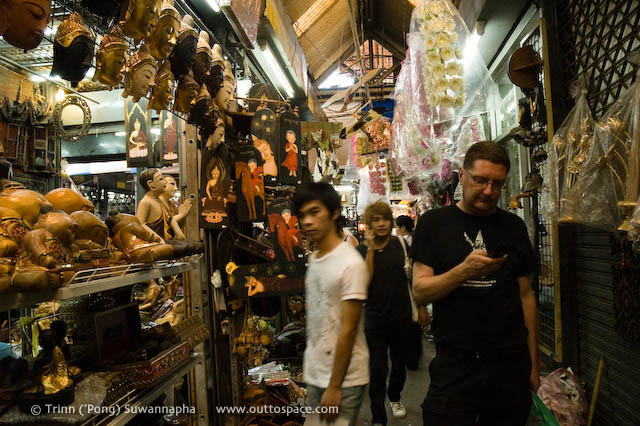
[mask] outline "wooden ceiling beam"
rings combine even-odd
[[[388,36],[383,38],[381,33],[377,30],[372,30],[370,29],[367,33],[367,38],[371,38],[377,41],[381,45],[389,51],[396,59],[400,60],[404,60],[406,52],[406,48],[404,45],[389,37]]]
[[[352,54],[353,45],[352,43],[348,43],[344,45],[333,54],[318,69],[312,72],[314,79],[314,85],[316,85],[337,68]]]

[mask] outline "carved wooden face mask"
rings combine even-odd
[[[212,50],[211,68],[204,78],[204,82],[207,86],[210,95],[215,98],[219,90],[222,88],[224,77],[225,64],[220,45],[215,44]]]
[[[90,11],[95,14],[105,18],[114,18],[119,16],[121,11],[123,0],[82,0],[81,4]]]
[[[235,89],[236,82],[233,73],[231,63],[225,60],[225,69],[223,86],[218,92],[215,99],[215,103],[219,109],[224,111],[228,111]]]
[[[155,109],[158,114],[163,110],[167,110],[171,101],[173,100],[173,89],[174,85],[173,76],[170,70],[170,66],[168,62],[165,62],[156,77],[155,84],[152,91],[152,96],[147,109]]]
[[[16,47],[26,50],[34,49],[40,44],[44,36],[44,31],[48,22],[51,10],[51,0],[3,0],[3,4],[0,8],[0,15],[0,30],[1,34],[8,43]]]
[[[177,37],[180,25],[180,15],[173,5],[173,0],[164,0],[157,25],[155,27],[149,39],[149,46],[152,56],[158,60],[163,60],[168,58],[176,45],[177,41]]]
[[[211,107],[211,98],[208,92],[206,85],[201,85],[199,93],[195,100],[195,104],[191,110],[188,120],[188,123],[192,124],[201,125],[203,121],[205,116],[209,111]]]
[[[199,37],[196,53],[192,69],[193,70],[194,78],[201,86],[204,82],[204,78],[211,66],[211,49],[209,45],[209,35],[205,31],[201,31]]]
[[[126,61],[126,54],[128,50],[128,46],[124,39],[121,27],[118,25],[111,30],[110,34],[104,36],[101,41],[100,46],[96,55],[96,71],[92,81],[98,81],[111,87],[118,85],[122,79]]]
[[[181,80],[180,80],[177,86],[175,100],[173,107],[174,111],[186,114],[190,112],[192,106],[191,104],[199,92],[199,86],[193,78],[193,73],[191,71]]]
[[[94,44],[94,38],[90,31],[85,27],[82,18],[78,13],[74,12],[69,18],[60,24],[56,33],[54,47],[54,57],[51,75],[57,75],[66,80],[71,82],[72,86],[76,86],[79,81],[83,79],[92,63]]]
[[[176,80],[181,80],[189,71],[192,68],[194,56],[196,52],[196,46],[198,39],[198,35],[193,28],[193,18],[189,15],[185,15],[182,20],[179,32],[177,38],[177,42],[169,58],[171,65],[171,70]]]
[[[138,51],[134,54],[129,62],[129,69],[125,76],[125,89],[122,96],[125,97],[132,96],[134,102],[138,102],[140,98],[146,96],[150,89],[154,86],[154,82],[157,71],[156,61],[151,55],[147,46],[143,44]]]
[[[148,39],[157,23],[158,22],[161,2],[160,0],[127,0],[124,5],[119,21],[124,21],[124,34],[133,38],[136,44],[143,39]]]

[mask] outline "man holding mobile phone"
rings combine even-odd
[[[484,141],[471,146],[465,156],[463,166],[458,172],[463,197],[457,204],[427,212],[420,219],[414,234],[412,247],[414,296],[417,302],[433,302],[434,314],[432,329],[436,346],[436,356],[430,363],[431,384],[423,405],[424,426],[472,425],[524,426],[530,412],[531,400],[530,389],[537,390],[539,383],[537,356],[536,300],[531,288],[529,275],[536,269],[536,259],[524,222],[517,216],[496,207],[510,167],[510,161],[504,149],[494,142]]]

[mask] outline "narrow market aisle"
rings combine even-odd
[[[428,370],[428,365],[435,355],[435,348],[434,343],[423,340],[423,355],[419,369],[415,372],[411,371],[407,371],[407,378],[404,389],[402,393],[402,401],[407,411],[407,417],[403,419],[397,419],[393,418],[389,404],[388,398],[386,404],[388,420],[387,426],[420,426],[423,424],[422,419],[422,410],[421,405],[427,392],[430,381]],[[357,423],[360,426],[371,426],[371,420],[370,401],[367,389],[360,411]]]

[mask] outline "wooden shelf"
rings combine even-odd
[[[57,300],[64,300],[120,288],[166,276],[174,275],[196,269],[200,264],[200,255],[188,258],[174,261],[157,262],[152,264],[135,264],[121,265],[78,271],[67,286],[53,290],[38,292],[27,292],[4,294],[0,299],[0,312],[27,306],[46,301]]]

